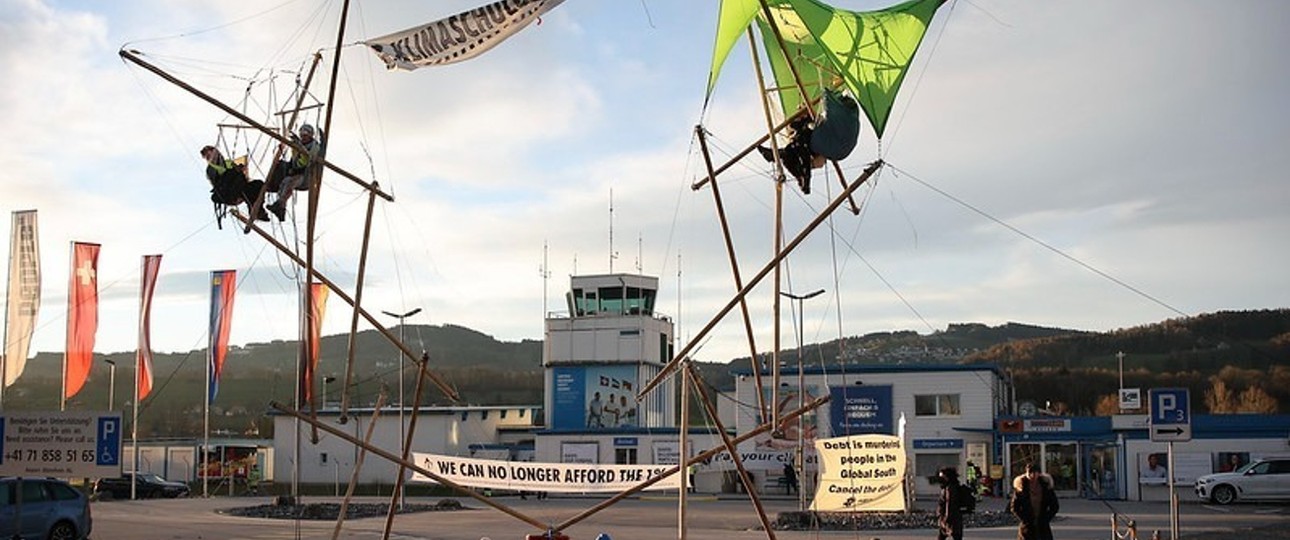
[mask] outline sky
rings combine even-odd
[[[864,125],[856,152],[841,165],[850,179],[879,156],[890,165],[857,192],[863,212],[840,211],[787,258],[783,290],[827,292],[804,303],[803,333],[808,343],[889,330],[939,331],[954,323],[1025,324],[1104,331],[1206,312],[1290,307],[1290,103],[1287,1],[1093,1],[953,0],[938,12],[899,96],[881,145]],[[408,324],[467,326],[501,340],[542,339],[544,312],[562,312],[570,275],[636,271],[661,278],[657,310],[676,321],[681,344],[691,343],[735,291],[711,191],[689,187],[704,173],[694,126],[707,129],[718,165],[765,131],[752,60],[744,41],[735,47],[705,108],[717,2],[710,0],[568,0],[534,25],[471,62],[393,73],[357,42],[482,5],[484,0],[420,2],[354,2],[342,52],[328,159],[393,194],[395,202],[376,201],[362,300],[369,312],[422,310]],[[206,347],[210,270],[237,269],[240,275],[230,342],[237,344],[296,339],[298,271],[262,240],[214,219],[198,148],[220,141],[238,154],[271,148],[262,136],[218,128],[233,118],[117,56],[122,47],[260,120],[282,109],[314,51],[325,53],[312,96],[325,100],[340,2],[139,0],[128,2],[0,0],[0,211],[38,209],[43,287],[33,352],[64,350],[70,241],[100,242],[98,353],[130,351],[136,348],[140,257],[164,255],[151,318],[154,351],[183,352]],[[745,159],[719,178],[741,273],[749,279],[773,254],[775,196],[769,167],[759,159]],[[330,173],[324,177],[316,258],[319,268],[353,294],[359,266],[367,198],[361,187]],[[812,195],[787,184],[783,201],[784,235],[792,239],[838,191],[836,178],[817,171]],[[726,317],[697,342],[695,358],[720,363],[749,353],[738,316]],[[768,279],[749,296],[760,351],[771,347],[773,289]],[[323,333],[348,332],[350,309],[333,295]],[[271,229],[290,244],[304,238],[303,202],[298,217]],[[796,346],[796,315],[785,302],[781,317],[784,348]],[[838,0],[837,7],[873,10],[888,2]],[[425,344],[414,331],[406,336],[413,349]]]

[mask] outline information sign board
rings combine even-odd
[[[122,420],[120,412],[80,411],[69,412],[7,411],[0,414],[0,476],[36,476],[66,478],[86,478],[115,477],[121,474]]]

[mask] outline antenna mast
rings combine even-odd
[[[613,274],[614,260],[617,258],[617,254],[614,249],[614,239],[613,230],[614,220],[613,193],[613,189],[610,187],[609,200],[609,225],[608,229],[609,251],[609,273]]]
[[[548,314],[548,285],[551,274],[548,264],[548,242],[544,239],[543,252],[543,258],[542,263],[539,269],[539,274],[543,280],[543,311],[542,316],[544,321]]]

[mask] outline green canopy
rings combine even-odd
[[[721,68],[733,45],[753,21],[757,21],[769,59],[784,113],[789,116],[798,109],[802,100],[788,63],[793,64],[810,99],[817,99],[826,87],[845,86],[856,98],[880,139],[895,98],[910,63],[935,12],[947,0],[911,0],[882,10],[858,12],[835,8],[814,0],[765,0],[782,36],[787,53],[781,48],[762,10],[761,0],[722,0],[716,39],[707,92],[710,96]]]

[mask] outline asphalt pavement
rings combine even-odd
[[[277,539],[331,539],[337,524],[333,521],[276,520],[234,517],[218,512],[222,509],[271,503],[269,497],[199,498],[94,502],[94,540]],[[537,528],[471,499],[458,499],[469,509],[449,512],[425,512],[395,516],[390,538],[409,540],[520,540]],[[565,531],[572,540],[592,540],[602,532],[617,540],[680,538],[677,501],[674,495],[629,499],[582,519]],[[1195,540],[1218,538],[1288,538],[1284,536],[1264,536],[1290,530],[1290,506],[1279,504],[1239,504],[1223,507],[1192,502],[1180,505],[1180,537]],[[1061,499],[1062,510],[1054,524],[1056,539],[1111,539],[1113,511],[1136,522],[1140,539],[1148,540],[1155,529],[1168,539],[1169,509],[1167,503]],[[696,540],[735,540],[767,538],[747,498],[692,496],[687,512],[685,538]],[[555,497],[543,500],[501,497],[496,500],[543,523],[557,524],[578,516],[604,499]],[[873,540],[924,539],[936,537],[933,529],[865,531],[775,531],[775,538],[789,540],[828,538]],[[339,539],[381,539],[385,520],[379,517],[344,521]],[[969,528],[964,535],[968,539],[1013,540],[1016,536],[1015,527]],[[763,501],[772,520],[777,513],[797,510],[797,499],[780,497]],[[1003,510],[1004,502],[1000,499],[986,499],[977,510]],[[304,503],[340,502],[336,497],[305,498]],[[409,498],[410,502],[435,504],[440,498]],[[381,498],[367,497],[356,499],[366,503],[385,502]],[[919,501],[915,507],[930,510],[933,501]]]

